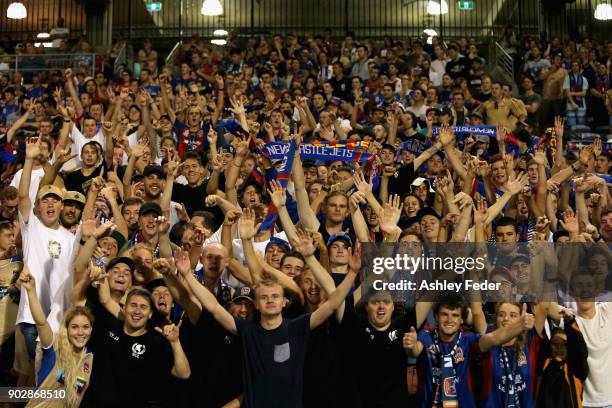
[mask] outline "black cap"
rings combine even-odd
[[[158,278],[150,281],[145,285],[145,288],[151,292],[157,287],[162,286],[167,286],[163,278]]]
[[[254,290],[249,287],[244,287],[237,289],[234,293],[231,299],[232,303],[240,299],[246,299],[251,301],[252,303],[254,300]]]
[[[157,216],[161,216],[162,212],[161,208],[158,204],[154,203],[144,203],[140,208],[139,213],[139,217],[147,214],[152,212],[156,214]]]
[[[389,150],[394,153],[396,153],[397,149],[393,145],[386,143],[382,145],[381,150],[385,149]]]
[[[302,167],[315,167],[316,165],[316,164],[315,160],[309,159],[307,159],[302,162]]]
[[[224,146],[220,146],[218,149],[218,153],[221,154],[225,153],[229,153],[233,155],[235,155],[236,151],[233,145],[224,145]]]
[[[165,175],[162,168],[160,166],[154,165],[148,165],[144,168],[143,172],[143,176],[146,177],[152,174],[156,174],[161,178],[165,178]]]
[[[433,216],[437,219],[440,220],[440,216],[433,208],[429,207],[425,207],[418,210],[416,217],[417,218],[418,218],[420,222],[424,216],[429,215]]]
[[[106,266],[106,270],[109,270],[116,265],[122,263],[128,266],[133,275],[135,268],[135,264],[133,260],[131,258],[127,257],[117,257],[110,261],[108,265]]]
[[[165,119],[169,121],[171,121],[170,116],[167,114],[162,114],[161,116],[160,114],[159,120]]]
[[[125,245],[126,239],[119,231],[113,231],[110,236],[111,238],[115,239],[117,243],[117,247],[120,249]]]
[[[445,115],[445,114],[449,116],[452,116],[452,111],[450,109],[446,108],[445,108],[441,110],[440,115]]]

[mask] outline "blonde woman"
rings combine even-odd
[[[41,366],[37,378],[37,385],[43,389],[65,389],[66,398],[62,400],[32,400],[27,404],[27,408],[36,407],[62,407],[75,408],[79,406],[88,386],[93,364],[93,354],[88,350],[87,345],[91,335],[94,319],[88,308],[79,306],[69,309],[66,313],[58,334],[53,333],[44,313],[36,292],[36,283],[26,264],[24,264],[24,269],[19,278],[21,284],[26,290],[32,315],[37,327],[43,354]]]

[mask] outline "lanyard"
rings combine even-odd
[[[448,354],[443,355],[441,350],[438,330],[436,329],[433,335],[433,339],[435,354],[433,382],[435,384],[434,401],[434,407],[440,407],[444,406],[444,401],[450,398],[456,398],[456,391],[450,392],[451,395],[447,395],[447,378],[452,382],[451,388],[455,390],[457,379],[454,361],[453,357],[458,347],[462,334],[460,330],[453,346]],[[444,387],[444,392],[442,392],[442,387]]]
[[[500,356],[502,359],[505,372],[505,378],[506,382],[505,387],[505,408],[520,408],[520,400],[515,388],[515,369],[514,365],[510,363],[507,350],[505,347],[501,347]]]

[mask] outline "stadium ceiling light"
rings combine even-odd
[[[433,29],[424,29],[426,30],[422,31],[430,37],[436,36],[439,34]]]
[[[205,0],[202,5],[201,12],[201,14],[208,16],[214,16],[221,15],[223,12],[223,8],[219,0]]]
[[[42,32],[38,34],[37,33],[37,38],[40,39],[45,39],[50,37],[50,34],[46,32]]]
[[[449,11],[448,5],[446,1],[444,0],[429,0],[427,6],[427,10],[428,14],[437,15],[443,14],[447,14]]]
[[[8,7],[6,12],[7,18],[12,19],[23,19],[27,17],[27,10],[23,3],[19,2],[12,2]]]
[[[227,41],[224,39],[215,39],[211,40],[211,43],[217,45],[222,46],[227,44]]]
[[[611,20],[612,18],[612,5],[608,4],[599,4],[596,8],[594,14],[594,18],[598,20]]]
[[[218,36],[227,36],[229,34],[228,31],[227,31],[223,29],[218,29],[213,32],[213,35]]]

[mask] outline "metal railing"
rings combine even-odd
[[[113,69],[115,74],[118,75],[121,67],[127,67],[128,65],[127,48],[127,43],[123,43],[118,52],[114,62],[114,69]]]
[[[73,53],[69,54],[49,53],[45,54],[28,54],[10,55],[3,57],[4,61],[8,63],[10,71],[21,72],[27,80],[33,73],[53,72],[71,67],[75,72],[81,72],[84,70],[88,76],[94,76],[96,72],[96,65],[101,54],[91,53]]]
[[[493,60],[496,65],[503,70],[506,75],[507,75],[513,80],[515,79],[514,60],[512,56],[506,52],[504,48],[497,42],[495,42],[493,48]]]

